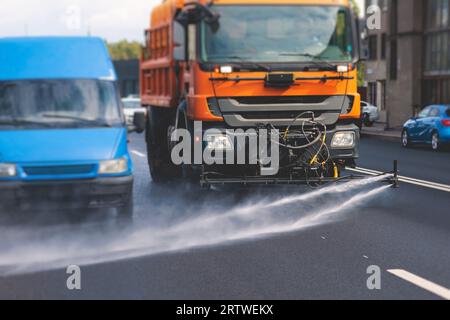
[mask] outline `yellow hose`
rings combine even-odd
[[[339,178],[339,171],[337,165],[333,162],[334,176],[334,178],[337,178],[335,179]]]
[[[318,162],[317,161],[319,155],[322,149],[326,142],[326,136],[324,133],[322,140],[322,144],[315,156],[314,156],[310,162],[310,165],[313,165]]]

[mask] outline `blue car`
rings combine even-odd
[[[405,123],[402,132],[402,143],[403,147],[408,147],[414,144],[423,144],[430,145],[433,150],[437,150],[442,146],[450,143],[450,106],[446,105],[431,105],[422,110],[417,117],[412,118]]]
[[[35,208],[42,204],[47,208],[54,204],[58,207],[114,207],[122,214],[132,214],[133,166],[127,144],[127,129],[117,88],[117,77],[107,49],[102,39],[91,37],[0,38],[0,207]]]

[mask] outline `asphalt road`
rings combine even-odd
[[[221,190],[204,193],[178,185],[156,186],[150,181],[142,136],[132,135],[130,145],[136,164],[135,193],[136,212],[133,221],[120,222],[110,213],[94,213],[74,219],[72,215],[58,212],[33,214],[3,221],[1,225],[0,263],[7,261],[14,265],[12,274],[0,271],[0,299],[7,299],[245,299],[440,299],[447,294],[450,287],[450,193],[418,185],[402,184],[400,189],[385,189],[362,201],[355,198],[355,207],[344,204],[356,192],[363,197],[381,185],[376,184],[334,197],[317,197],[305,204],[301,202],[275,208],[270,212],[263,208],[250,213],[257,219],[272,214],[287,222],[265,234],[238,214],[227,220],[222,217],[249,203],[272,202],[287,195],[298,197],[299,189],[278,189],[247,191]],[[404,150],[396,143],[370,138],[363,138],[359,167],[382,171],[391,170],[394,158],[400,161],[401,175],[443,184],[450,184],[450,152],[435,153],[423,148]],[[82,272],[82,291],[68,291],[65,265],[80,263]],[[319,217],[317,223],[304,223],[304,227],[290,229],[286,226],[295,214],[313,215],[317,207],[328,213],[327,218]],[[367,286],[367,268],[376,265],[381,271],[380,290],[369,290]],[[404,279],[387,270],[403,270],[397,275],[406,275]],[[236,225],[241,233],[233,238],[233,229]],[[21,266],[31,261],[31,265],[21,271]],[[90,256],[87,260],[79,259],[84,253]],[[208,219],[198,219],[207,213]]]

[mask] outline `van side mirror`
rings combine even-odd
[[[140,134],[144,132],[146,128],[146,112],[135,112],[133,119],[133,124],[132,128],[129,128],[130,133],[131,132],[135,132]]]

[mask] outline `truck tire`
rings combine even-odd
[[[168,130],[175,117],[170,110],[166,110],[161,108],[151,107],[150,106],[148,114],[146,133],[146,137],[148,161],[149,168],[152,179],[154,183],[164,183],[178,176],[179,176],[179,168],[172,163],[169,151],[168,134]]]
[[[182,168],[182,174],[183,182],[187,184],[189,186],[200,186],[200,177],[201,179],[200,173],[195,170],[194,169],[191,165],[183,165]]]
[[[200,187],[200,179],[201,173],[193,168],[191,164],[182,164],[181,167],[181,176],[184,182],[187,186],[187,188],[196,187]],[[193,130],[193,123],[188,120],[184,112],[180,112],[178,122],[178,127],[190,131],[192,134]],[[192,162],[195,159],[191,159]],[[193,155],[194,150],[192,150]]]

